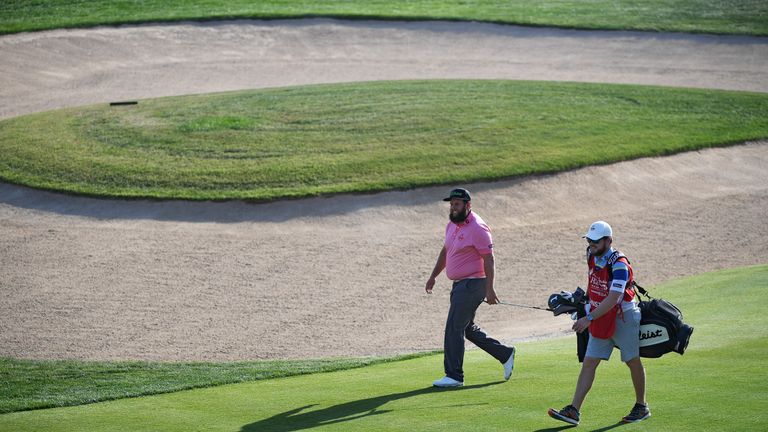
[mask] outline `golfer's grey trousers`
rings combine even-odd
[[[485,299],[486,279],[466,279],[454,281],[450,297],[450,307],[445,328],[444,351],[444,366],[446,376],[464,382],[463,361],[465,348],[464,337],[502,363],[506,362],[512,354],[512,348],[504,345],[489,336],[474,323],[475,312]]]

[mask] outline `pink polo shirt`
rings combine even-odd
[[[481,254],[488,254],[492,252],[493,247],[490,229],[482,219],[471,211],[466,220],[458,224],[449,222],[446,228],[445,244],[446,252],[446,274],[449,279],[456,280],[471,278],[485,278],[484,261]]]

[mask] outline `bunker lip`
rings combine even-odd
[[[432,296],[424,294],[424,285],[441,246],[447,211],[441,198],[455,186],[465,186],[472,191],[474,208],[493,229],[497,267],[496,290],[503,301],[545,306],[549,294],[585,284],[584,241],[579,237],[593,220],[606,219],[614,227],[616,245],[632,259],[637,279],[646,285],[712,270],[768,262],[768,226],[763,222],[768,209],[768,142],[755,143],[581,169],[560,174],[498,182],[258,204],[238,202],[206,203],[103,200],[60,195],[0,183],[0,256],[6,264],[0,286],[6,301],[0,302],[0,356],[43,359],[229,360],[379,355],[441,349],[450,284],[442,275]],[[752,38],[529,29],[473,23],[380,23],[311,20],[298,22],[239,22],[162,25],[58,31],[0,37],[0,57],[5,58],[0,89],[0,118],[60,107],[194,93],[318,83],[402,79],[465,78],[535,79],[648,84],[768,91],[768,42]],[[508,340],[568,333],[569,320],[540,311],[482,305],[476,321],[497,338]]]
[[[160,24],[49,31],[0,36],[0,58],[4,58],[0,83],[0,119],[65,107],[167,96],[323,83],[415,79],[511,79],[643,84],[768,92],[768,38],[613,31],[590,31],[523,27],[471,22],[400,22],[311,19],[303,20],[251,21],[247,20],[191,23]]]

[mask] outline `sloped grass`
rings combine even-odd
[[[122,398],[164,393],[225,384],[317,373],[330,372],[419,357],[429,353],[423,353],[379,358],[348,358],[305,360],[275,360],[228,362],[153,362],[125,361],[121,362],[61,360],[24,360],[0,357],[0,413],[46,408],[78,405]]]
[[[326,17],[359,19],[484,21],[497,23],[591,29],[666,31],[759,35],[768,35],[768,3],[758,0],[734,0],[726,1],[704,0],[552,0],[545,1],[459,0],[424,1],[394,0],[327,0],[321,1],[265,0],[256,1],[236,0],[223,1],[195,0],[180,1],[138,0],[67,1],[63,0],[6,0],[0,3],[0,34],[58,28],[147,22],[247,18],[268,19],[312,17]]]
[[[314,429],[332,431],[430,431],[453,430],[492,431],[511,430],[536,431],[565,429],[565,425],[546,417],[547,407],[561,407],[570,401],[580,366],[576,361],[575,338],[567,338],[519,344],[515,371],[510,382],[502,382],[500,365],[481,351],[469,351],[465,362],[466,386],[459,390],[438,390],[429,385],[442,372],[442,357],[437,355],[340,372],[284,378],[66,408],[32,411],[0,415],[0,430],[179,431],[195,430],[226,431],[292,431]],[[686,321],[696,328],[686,355],[669,354],[659,359],[645,359],[648,379],[648,399],[654,416],[639,424],[621,426],[621,431],[645,430],[682,431],[722,430],[763,431],[768,423],[764,403],[768,395],[768,377],[764,372],[764,359],[768,353],[768,322],[761,301],[768,286],[768,266],[764,265],[705,274],[668,283],[651,291],[671,301],[684,310]],[[600,367],[595,385],[583,408],[581,430],[608,430],[618,426],[619,419],[628,412],[635,400],[627,368],[619,362],[616,352],[613,359]]]
[[[350,192],[363,193],[440,184],[454,184],[552,172],[646,156],[656,156],[768,137],[768,94],[642,86],[539,82],[458,80],[454,81],[405,81],[324,85],[145,100],[134,106],[111,107],[105,104],[36,114],[0,121],[0,180],[40,188],[95,196],[205,200],[212,199],[266,200]]]

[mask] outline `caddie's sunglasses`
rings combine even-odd
[[[600,242],[604,237],[601,238],[596,240],[593,240],[589,238],[587,238],[587,242],[590,244],[596,244]]]

